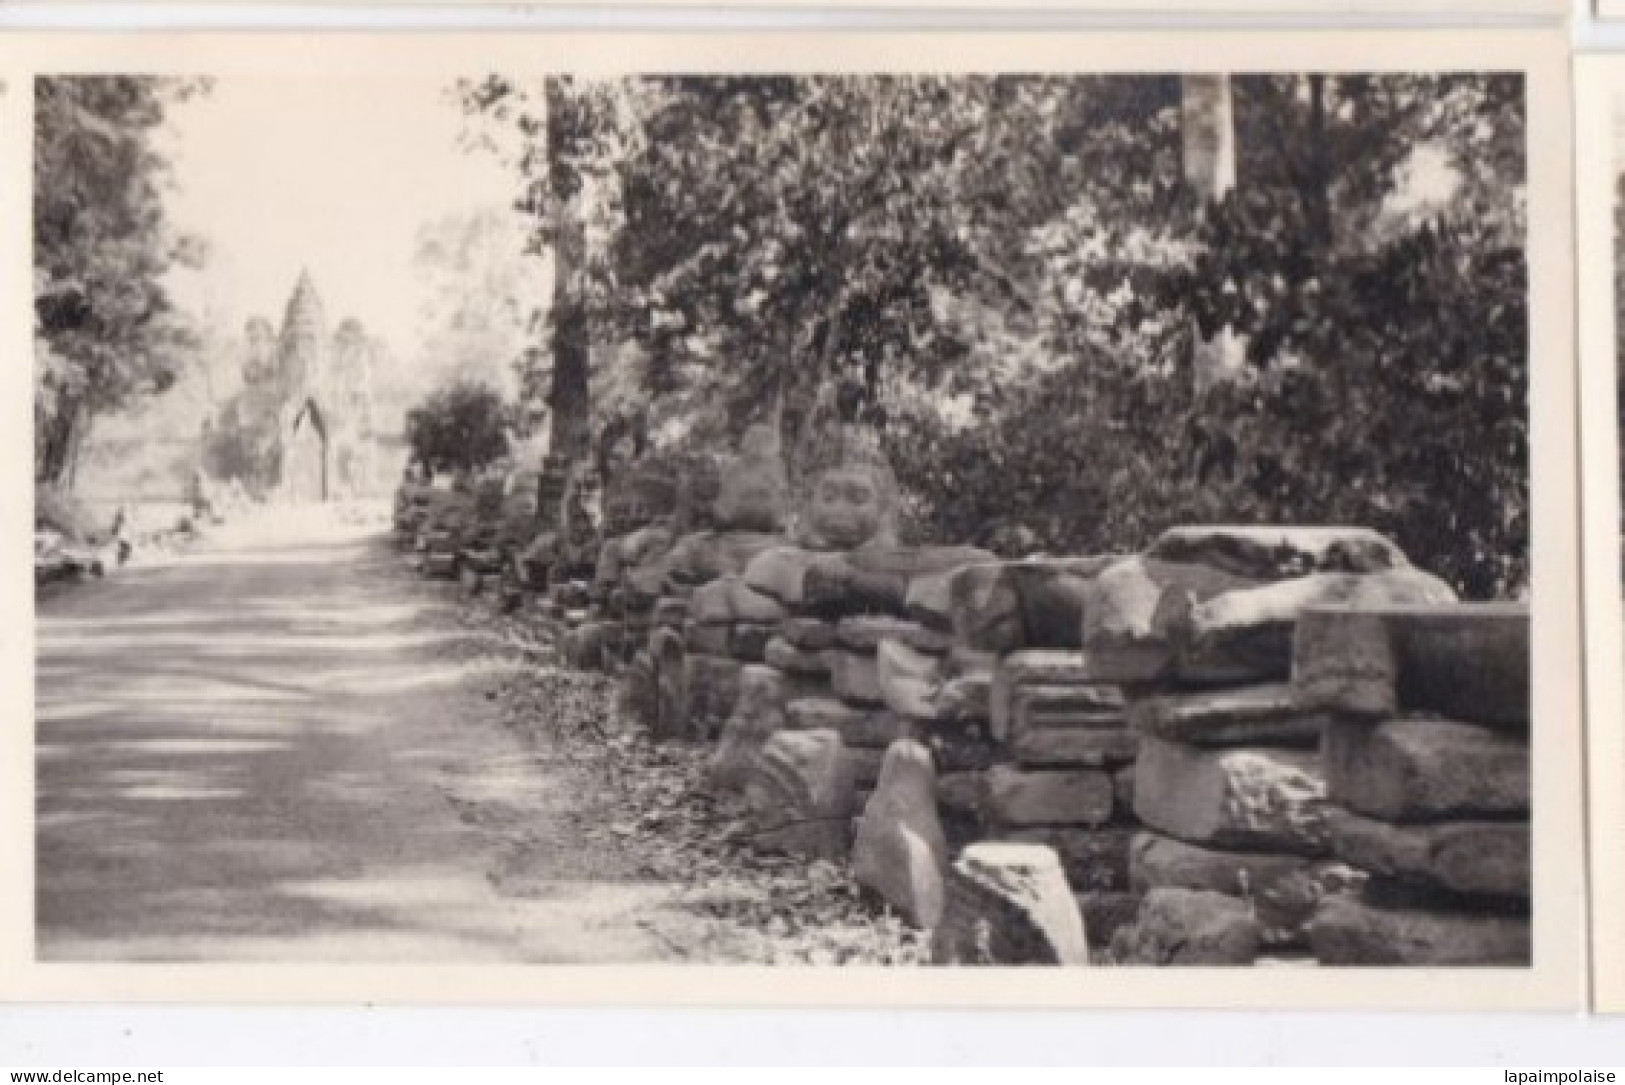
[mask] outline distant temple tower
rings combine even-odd
[[[288,503],[316,503],[358,496],[367,488],[371,463],[371,344],[358,321],[345,320],[335,338],[329,336],[323,303],[308,272],[302,273],[287,304],[281,328],[275,339],[274,363],[266,366],[266,328],[251,326],[246,384],[270,385],[274,396],[280,469],[275,498]]]

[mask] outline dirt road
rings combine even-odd
[[[653,960],[670,952],[638,919],[660,909],[669,887],[632,877],[633,862],[575,831],[603,815],[590,772],[519,743],[487,692],[499,663],[477,631],[459,622],[449,589],[420,581],[403,567],[380,534],[289,519],[212,540],[181,559],[75,587],[41,602],[37,630],[37,936],[41,958],[55,960],[191,960],[549,962]]]

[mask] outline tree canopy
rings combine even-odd
[[[197,339],[173,304],[162,280],[174,265],[201,261],[201,246],[173,231],[163,201],[169,166],[154,141],[170,105],[206,88],[200,82],[141,76],[57,76],[35,80],[34,207],[36,479],[56,482],[69,472],[93,417],[137,397],[167,390]]]

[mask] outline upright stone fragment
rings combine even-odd
[[[934,963],[958,965],[1088,965],[1088,950],[1082,917],[1055,853],[1047,847],[1019,844],[977,844],[966,848],[949,872],[946,908],[931,943]]]
[[[786,686],[783,674],[774,668],[762,665],[746,665],[740,671],[738,692],[733,711],[723,727],[721,736],[708,767],[708,780],[714,788],[726,790],[743,788],[749,779],[754,762],[761,748],[770,737],[785,727]]]
[[[1135,774],[1135,812],[1143,823],[1186,842],[1213,847],[1313,855],[1325,855],[1329,846],[1325,810],[1326,788],[1318,758],[1313,752],[1260,747],[1204,750],[1147,738],[1142,741]]]
[[[929,751],[919,743],[905,740],[893,743],[886,752],[876,789],[865,807],[852,853],[856,879],[879,894],[913,925],[930,930],[940,922],[945,904],[945,877],[948,861],[947,844],[936,809],[935,774]]]
[[[852,768],[839,736],[833,731],[783,731],[776,732],[764,743],[744,787],[753,828],[753,841],[761,848],[816,858],[842,859],[849,849],[854,791]]]

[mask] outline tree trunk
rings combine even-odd
[[[1183,170],[1185,182],[1204,203],[1220,202],[1237,184],[1235,131],[1230,78],[1227,74],[1183,75],[1181,85],[1181,115]],[[1245,341],[1227,326],[1205,341],[1198,329],[1193,329],[1193,377],[1196,391],[1200,394],[1217,383],[1234,378],[1239,373],[1245,357]]]
[[[1317,248],[1323,252],[1332,242],[1330,203],[1331,174],[1326,134],[1326,99],[1327,77],[1323,74],[1313,74],[1308,77],[1310,100],[1310,126],[1308,152],[1310,157],[1309,175],[1305,192],[1306,211],[1310,233]]]
[[[546,85],[548,169],[553,188],[550,212],[556,216],[552,310],[552,374],[547,401],[551,414],[549,453],[571,463],[591,454],[590,338],[582,284],[585,268],[585,232],[580,205],[579,178],[559,161],[565,145],[566,96],[571,92],[567,79],[547,78]]]

